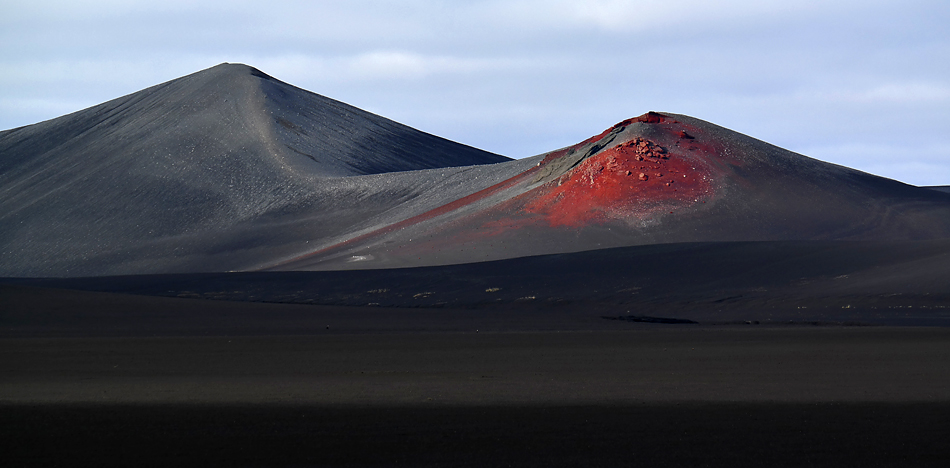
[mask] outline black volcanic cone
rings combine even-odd
[[[342,103],[290,86],[245,65],[224,64],[43,123],[0,132],[0,276],[64,276],[177,271],[215,271],[246,268],[304,248],[310,238],[343,232],[375,215],[416,198],[432,187],[418,184],[389,184],[373,179],[372,174],[497,163],[507,158],[432,136]]]

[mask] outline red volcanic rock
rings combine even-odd
[[[523,222],[532,223],[542,221],[552,227],[579,227],[612,219],[642,219],[664,212],[662,208],[687,207],[709,196],[711,188],[706,177],[692,177],[677,184],[678,191],[673,189],[670,175],[705,174],[710,169],[692,158],[683,158],[682,149],[660,146],[658,140],[636,137],[628,141],[589,157],[558,178],[511,201],[504,211],[520,211],[525,217]],[[624,182],[622,178],[636,173],[640,182],[634,186]],[[670,129],[665,141],[675,141],[678,132]]]
[[[680,138],[687,139],[693,139],[694,137],[690,135],[685,131],[680,131],[679,134]]]
[[[657,123],[661,123],[666,120],[664,116],[658,113],[651,111],[647,112],[647,113],[633,119],[632,120],[636,122],[650,123],[654,124]]]
[[[653,142],[638,137],[620,146],[622,148],[634,148],[637,154],[636,159],[638,161],[644,161],[643,157],[668,159],[667,150]]]
[[[625,127],[634,122],[638,122],[656,124],[666,122],[666,117],[661,114],[651,111],[638,117],[625,120],[614,125],[611,129],[617,129]]]

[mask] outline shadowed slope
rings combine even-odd
[[[217,271],[248,268],[304,248],[309,239],[346,232],[397,206],[410,202],[465,168],[447,169],[449,175],[429,185],[394,174],[384,180],[371,174],[509,161],[502,157],[429,135],[341,103],[292,87],[247,66],[224,64],[60,118],[0,133],[0,275],[83,275],[180,271]],[[455,192],[469,188],[456,183]]]

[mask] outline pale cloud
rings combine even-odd
[[[884,102],[905,103],[922,103],[950,100],[950,86],[945,85],[938,83],[913,83],[908,83],[886,84],[875,88],[868,91],[859,97],[860,100]]]
[[[304,82],[317,83],[324,85],[332,83],[389,82],[393,80],[426,80],[441,77],[485,75],[504,73],[519,73],[551,68],[553,64],[535,59],[522,59],[502,57],[471,57],[428,54],[397,50],[376,50],[358,54],[329,56],[294,54],[279,56],[245,56],[238,59],[261,69],[274,76],[298,85]]]
[[[816,88],[800,89],[788,96],[801,101],[820,101],[844,103],[873,104],[914,105],[916,106],[940,105],[944,102],[950,100],[950,85],[936,82],[885,82],[867,86],[840,86],[827,89]]]
[[[786,21],[793,17],[806,15],[815,12],[840,11],[860,3],[852,0],[831,3],[815,0],[805,0],[794,2],[778,0],[722,0],[713,2],[706,0],[666,0],[661,2],[653,0],[514,0],[503,1],[476,2],[471,8],[479,13],[481,18],[496,21],[503,24],[520,23],[529,28],[573,28],[582,27],[611,32],[659,32],[684,25],[701,25],[705,28],[730,28],[742,23],[778,20]],[[866,7],[869,2],[860,2]]]
[[[530,66],[527,62],[501,58],[480,58],[431,55],[402,51],[387,51],[383,50],[358,54],[353,56],[311,61],[315,69],[331,70],[335,74],[339,74],[342,79],[364,79],[369,80],[392,79],[419,79],[441,74],[463,74],[505,71]]]
[[[154,75],[158,67],[147,61],[141,61],[98,59],[57,59],[48,61],[32,60],[13,62],[11,66],[0,69],[0,85],[9,86],[16,83],[29,82],[38,82],[59,83],[64,82],[93,83],[107,80],[113,83],[133,83]]]

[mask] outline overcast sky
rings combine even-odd
[[[950,184],[950,1],[879,0],[573,1],[272,1],[84,1],[0,1],[0,130],[30,124],[71,112],[224,62],[244,62],[284,81],[444,137],[512,157],[529,156],[578,142],[624,119],[652,110],[689,114],[806,155],[919,185]]]

